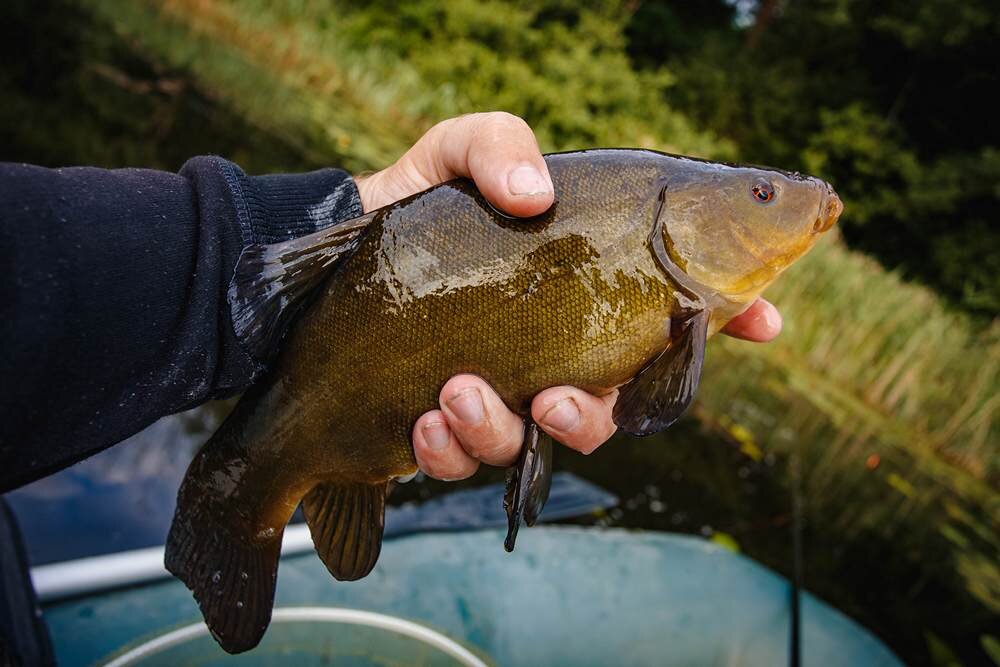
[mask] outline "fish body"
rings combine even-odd
[[[367,215],[339,236],[328,232],[261,250],[245,272],[247,299],[233,307],[246,323],[275,318],[297,298],[308,302],[291,325],[267,378],[243,397],[233,413],[193,461],[183,483],[167,550],[167,566],[193,590],[212,632],[226,650],[237,652],[255,646],[269,622],[282,530],[301,500],[320,557],[337,579],[356,579],[368,573],[378,557],[387,483],[417,470],[409,435],[418,416],[436,406],[441,385],[456,373],[473,373],[486,379],[511,409],[527,418],[527,433],[539,434],[529,418],[531,398],[548,387],[573,384],[599,396],[622,387],[614,418],[624,429],[641,434],[657,431],[679,416],[696,389],[705,339],[738,314],[839,215],[840,205],[829,186],[818,180],[778,171],[725,165],[637,150],[597,150],[546,156],[557,198],[550,211],[533,219],[514,220],[493,209],[468,180],[451,181]],[[506,503],[517,506],[513,535],[523,512],[531,524],[547,494],[547,461],[534,445],[518,470]],[[281,299],[260,300],[257,294],[282,294]]]

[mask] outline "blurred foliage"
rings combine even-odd
[[[826,238],[767,292],[786,317],[781,341],[749,351],[742,342],[724,338],[711,344],[696,406],[702,421],[724,430],[751,459],[755,448],[782,461],[797,461],[780,483],[789,485],[796,467],[804,503],[807,587],[891,641],[909,663],[933,662],[943,646],[961,658],[959,664],[975,664],[984,658],[975,638],[990,629],[1000,611],[1000,461],[998,456],[1000,391],[1000,322],[973,334],[963,316],[946,307],[931,291],[883,271],[869,257],[844,251],[834,238]],[[961,600],[963,612],[929,619],[928,612]]]
[[[988,99],[1000,86],[1000,12],[993,0],[907,2],[867,0],[764,0],[760,2],[644,0],[636,3],[627,32],[629,54],[648,72],[668,67],[676,81],[665,93],[665,100],[709,129],[737,143],[739,158],[822,175],[835,185],[847,205],[842,224],[848,242],[942,291],[955,305],[989,319],[1000,312],[1000,185],[1000,129]]]
[[[975,95],[994,81],[996,18],[983,14],[984,2],[864,3],[859,1],[781,2],[538,2],[286,0],[13,0],[0,27],[0,159],[176,169],[189,156],[212,151],[235,160],[252,172],[307,169],[332,163],[354,171],[379,168],[395,159],[434,122],[459,113],[500,108],[522,115],[534,126],[544,150],[617,145],[642,146],[812,171],[832,180],[847,202],[843,225],[848,241],[901,271],[889,272],[830,237],[768,292],[785,316],[786,334],[773,346],[752,346],[733,340],[712,341],[696,415],[653,443],[623,438],[594,457],[559,457],[568,466],[625,498],[617,525],[731,536],[743,553],[789,574],[788,499],[798,484],[804,497],[807,587],[877,632],[909,662],[983,661],[997,649],[992,624],[1000,607],[1000,455],[1000,333],[997,322],[997,208],[1000,154],[990,107]],[[926,289],[904,282],[899,273],[922,278],[976,317],[955,310]]]
[[[342,35],[361,47],[390,52],[416,68],[426,82],[455,103],[454,111],[465,112],[487,109],[505,110],[525,118],[535,131],[546,150],[564,150],[600,146],[638,146],[715,157],[732,157],[731,145],[699,130],[665,102],[665,94],[675,79],[666,69],[635,71],[626,56],[624,31],[628,17],[617,2],[510,2],[467,0],[445,3],[378,0],[374,2],[346,1],[337,6],[347,8]]]
[[[134,42],[122,39],[78,3],[14,0],[5,7],[5,19],[0,25],[0,159],[56,166],[82,164],[113,167],[130,166],[176,170],[189,158],[207,149],[230,156],[251,171],[314,168],[321,163],[304,162],[300,154],[281,140],[249,124],[244,116],[216,103],[206,91],[197,87],[184,69],[171,66],[136,47]],[[254,144],[248,145],[247,138],[252,135]]]

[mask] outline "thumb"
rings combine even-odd
[[[503,112],[492,112],[467,115],[444,121],[434,126],[394,165],[369,177],[357,179],[365,211],[379,207],[456,177],[471,178],[486,198],[501,211],[520,217],[538,215],[550,207],[554,199],[551,178],[533,133],[528,125],[520,118]]]

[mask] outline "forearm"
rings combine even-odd
[[[239,253],[247,244],[283,241],[361,213],[354,182],[342,171],[328,170],[292,176],[246,177],[236,166],[217,158],[196,158],[176,174],[144,170],[46,169],[26,165],[0,164],[0,266],[4,271],[0,303],[0,491],[18,486],[114,444],[161,417],[211,399],[233,395],[248,386],[261,369],[243,350],[232,329],[225,293]]]

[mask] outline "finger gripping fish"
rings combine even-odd
[[[516,221],[493,209],[468,180],[453,181],[310,236],[275,245],[248,248],[240,259],[229,296],[238,333],[259,359],[280,348],[267,377],[244,395],[231,415],[193,460],[182,484],[166,550],[166,567],[191,589],[217,642],[233,654],[256,646],[270,622],[283,529],[301,501],[319,558],[337,580],[355,580],[371,572],[380,551],[386,493],[390,480],[417,471],[409,434],[418,416],[436,406],[442,383],[457,373],[480,374],[525,421],[525,446],[511,471],[504,500],[510,522],[505,546],[511,550],[522,519],[532,525],[547,497],[550,472],[549,443],[530,418],[531,399],[548,386],[573,385],[600,396],[620,388],[613,415],[617,426],[641,436],[666,428],[685,410],[697,389],[706,339],[747,307],[762,290],[835,222],[843,207],[830,186],[816,179],[762,168],[732,166],[637,150],[596,150],[546,156],[557,200],[545,215]]]

